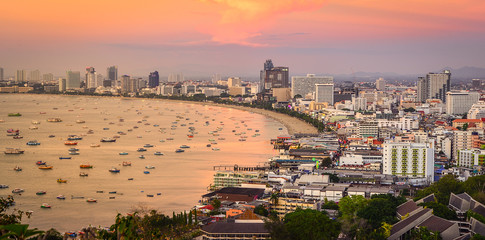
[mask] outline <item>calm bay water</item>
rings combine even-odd
[[[5,120],[0,125],[0,152],[9,147],[25,150],[22,155],[0,155],[0,184],[8,184],[10,188],[0,190],[0,197],[11,195],[14,188],[22,188],[26,191],[20,195],[14,194],[17,209],[34,211],[31,219],[23,218],[30,226],[45,230],[52,227],[61,231],[76,230],[89,225],[98,226],[108,226],[113,223],[117,213],[126,213],[138,206],[159,210],[166,214],[187,210],[194,206],[211,183],[215,165],[232,165],[249,166],[261,164],[276,153],[268,141],[276,136],[287,133],[283,125],[264,116],[234,109],[158,100],[84,97],[74,96],[3,94],[0,98],[0,119]],[[76,146],[63,145],[68,135],[79,135],[83,137]],[[115,143],[101,143],[100,138],[118,135],[119,130],[127,134],[120,136]],[[35,161],[44,161],[53,166],[53,170],[41,170],[35,165]],[[5,132],[9,128],[18,129],[23,139],[14,139]],[[79,155],[68,155],[70,147],[80,148]],[[146,144],[155,145],[146,152],[136,152]],[[184,153],[174,153],[183,144],[190,146]],[[29,140],[36,140],[42,144],[38,146],[26,146]],[[79,169],[80,164],[93,164],[93,169]],[[189,140],[189,127],[194,127],[197,133]],[[122,171],[117,174],[108,172],[111,167],[117,167]],[[147,165],[155,166],[148,175],[143,173]],[[63,122],[53,123],[45,120],[57,117]],[[8,113],[21,113],[22,117],[7,117]],[[52,209],[40,209],[42,203],[50,204]],[[86,203],[87,198],[96,198],[98,203]],[[68,183],[56,183],[57,178],[67,179]],[[123,161],[130,161],[133,166],[122,166]],[[35,193],[42,190],[48,192],[40,197]],[[19,172],[12,170],[17,165],[24,169]],[[209,134],[219,128],[218,137]],[[71,156],[72,159],[59,160],[60,156]],[[155,151],[163,152],[164,156],[154,156]],[[60,194],[66,196],[65,200],[55,199]],[[88,177],[79,176],[80,171],[88,173]],[[71,199],[71,196],[82,196],[86,199]],[[100,144],[100,147],[90,148],[90,144]],[[239,141],[241,136],[247,136],[246,141]],[[128,152],[126,156],[119,155],[119,152]],[[213,140],[218,144],[207,146]],[[86,123],[75,123],[81,119]],[[93,134],[87,134],[88,130],[93,130]],[[140,159],[139,155],[144,155],[146,159]],[[37,126],[31,121],[39,121]],[[36,130],[28,128],[38,126]],[[117,194],[108,194],[114,190]],[[146,197],[152,193],[155,197]],[[254,136],[259,129],[259,136]],[[220,148],[214,152],[213,147]]]

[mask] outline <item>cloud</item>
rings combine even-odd
[[[200,0],[205,3],[216,5],[217,9],[220,9],[220,18],[218,22],[213,23],[200,27],[199,31],[212,35],[212,41],[220,43],[227,43],[251,46],[267,46],[267,43],[254,43],[249,40],[262,35],[261,31],[274,27],[280,28],[285,26],[278,26],[277,21],[286,15],[296,12],[300,12],[313,11],[317,10],[323,6],[325,0],[233,0]]]

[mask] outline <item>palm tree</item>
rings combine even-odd
[[[277,204],[278,204],[279,194],[280,193],[275,192],[274,191],[271,195],[270,200],[271,198],[272,204],[275,208]]]
[[[2,225],[1,224],[0,229],[8,231],[8,232],[0,237],[0,239],[12,239],[23,240],[28,239],[33,237],[44,233],[44,231],[37,230],[37,228],[32,229],[28,229],[29,225],[27,224],[10,224],[8,225]]]

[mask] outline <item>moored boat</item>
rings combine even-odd
[[[46,191],[40,191],[36,192],[36,195],[45,195],[46,193]]]
[[[119,173],[120,171],[121,170],[116,168],[113,168],[109,169],[109,172],[115,173]]]
[[[69,152],[69,155],[78,155],[81,153],[77,152]]]
[[[181,153],[185,151],[186,150],[180,149],[176,149],[175,152],[177,153]]]
[[[12,190],[12,193],[20,193],[24,192],[24,189],[18,188],[16,188]]]
[[[158,152],[158,151],[153,154],[159,156],[164,155],[162,152]]]
[[[0,189],[9,188],[9,185],[7,185],[1,184],[0,187]]]
[[[62,119],[60,118],[49,118],[48,117],[47,122],[62,122]]]
[[[143,148],[138,148],[137,151],[139,152],[143,152],[148,150],[144,148]]]
[[[59,157],[60,160],[65,159],[72,159],[72,157]]]
[[[120,152],[119,155],[128,155],[128,153],[126,152]]]
[[[92,144],[89,146],[94,148],[95,147],[100,147],[100,144]]]
[[[89,198],[85,201],[91,203],[96,203],[97,201],[97,200],[93,198]]]
[[[38,161],[37,160],[36,165],[46,165],[46,162],[42,161]]]
[[[99,141],[102,142],[116,142],[116,139],[110,138],[103,138]]]
[[[3,152],[6,154],[23,154],[24,152],[24,150],[22,150],[14,148],[5,148],[7,149]]]
[[[88,173],[87,173],[82,172],[78,175],[82,177],[87,177],[88,175]]]
[[[41,208],[51,208],[51,205],[47,204],[48,203],[43,203],[41,206]]]
[[[155,167],[151,165],[148,165],[144,167],[147,169],[154,169]]]
[[[82,164],[81,163],[80,168],[93,168],[93,165],[87,164]]]
[[[42,170],[48,170],[53,169],[53,166],[50,166],[45,165],[37,167]]]
[[[126,161],[122,163],[122,166],[131,166],[131,162],[126,162]]]
[[[40,143],[39,142],[35,140],[30,140],[32,141],[28,141],[26,144],[26,145],[33,146],[40,145]]]
[[[178,148],[186,148],[187,149],[191,147],[187,145],[186,145],[182,145]]]
[[[65,180],[61,178],[57,179],[57,182],[60,183],[67,183],[67,180]]]
[[[154,145],[150,144],[145,144],[144,146],[145,148],[154,147]]]
[[[144,155],[140,155],[139,158],[141,159],[145,159],[145,156]]]
[[[22,168],[19,166],[15,166],[13,170],[16,171],[22,171]]]
[[[68,151],[75,152],[75,151],[79,151],[79,149],[77,148],[72,148],[68,149]]]
[[[62,200],[65,200],[65,196],[63,195],[59,195],[55,198]]]
[[[67,145],[77,145],[78,143],[74,141],[65,141],[64,144]]]

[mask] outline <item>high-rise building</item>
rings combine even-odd
[[[43,74],[42,76],[42,80],[46,82],[49,82],[54,80],[54,77],[52,73],[46,73],[48,74]]]
[[[295,95],[300,95],[304,97],[309,94],[314,95],[312,94],[316,91],[315,86],[315,84],[331,84],[335,83],[333,77],[329,76],[317,76],[314,74],[308,74],[305,76],[293,76],[291,79],[291,88],[292,94],[291,92],[292,97],[297,96]],[[334,103],[332,102],[328,104],[332,105]]]
[[[154,88],[158,86],[159,86],[159,75],[158,71],[153,71],[155,72],[150,72],[149,76],[148,87],[150,88]]]
[[[169,74],[168,78],[168,82],[183,82],[185,81],[183,73],[172,73],[170,74]]]
[[[452,157],[455,161],[458,157],[458,153],[463,150],[473,149],[474,147],[478,142],[480,138],[479,133],[471,130],[467,130],[465,131],[453,131],[452,146],[453,151],[452,153]],[[480,146],[475,146],[475,147],[479,147]]]
[[[107,68],[107,71],[106,76],[108,80],[115,81],[118,79],[118,70],[117,66],[111,66]]]
[[[140,79],[132,78],[131,77],[129,81],[128,92],[132,92],[133,93],[138,92],[138,91],[140,88]]]
[[[121,92],[124,93],[125,93],[129,92],[130,84],[130,76],[126,75],[122,75],[121,78]]]
[[[467,117],[469,119],[478,119],[485,118],[485,101],[479,101],[472,105],[472,106],[468,112]]]
[[[26,72],[25,70],[17,70],[15,74],[15,82],[23,82],[27,81],[27,77]]]
[[[211,81],[212,79],[212,83],[217,84],[221,79],[221,75],[217,73],[213,75]]]
[[[32,70],[34,71],[30,71],[30,81],[33,82],[40,82],[41,78],[40,77],[41,75],[39,70]]]
[[[334,101],[334,84],[332,83],[330,84],[315,84],[316,88],[316,95],[315,100],[317,103],[321,103],[326,102],[330,105],[333,105]]]
[[[66,90],[66,79],[62,78],[59,78],[59,92],[65,92]]]
[[[363,111],[367,110],[367,99],[363,97],[352,97],[353,110],[356,111]]]
[[[94,67],[86,67],[85,80],[86,78],[85,87],[88,88],[96,88],[96,72]]]
[[[229,77],[227,81],[228,87],[238,87],[242,86],[241,81],[242,80],[238,77]]]
[[[485,162],[485,152],[484,150],[474,149],[469,149],[467,150],[462,150],[458,152],[458,154],[456,164],[459,167],[473,168],[475,166],[483,166]]]
[[[392,142],[383,144],[383,174],[413,178],[424,178],[429,182],[433,182],[434,178],[434,148],[427,143],[407,143],[397,142],[395,143]]]
[[[376,80],[376,89],[379,91],[385,91],[386,89],[386,81],[382,78],[380,78]]]
[[[4,69],[0,67],[0,81],[3,81],[4,77]]]
[[[446,92],[450,91],[451,73],[449,70],[444,70],[443,73],[430,73],[425,76],[427,77],[419,77],[417,84],[417,100],[420,102],[424,102],[428,99],[440,99],[444,102],[446,102]]]
[[[472,79],[472,88],[476,90],[481,90],[483,89],[483,85],[484,81],[481,79]]]
[[[446,113],[449,114],[465,114],[471,109],[472,105],[478,102],[480,98],[480,93],[476,92],[462,91],[460,92],[447,92],[446,97]]]
[[[69,89],[76,89],[80,88],[81,83],[80,78],[80,71],[72,71],[70,70],[66,72],[66,90]]]
[[[274,67],[272,62],[269,58],[264,64],[264,69],[260,72],[262,92],[267,92],[273,88],[289,88],[289,68],[287,67]]]

